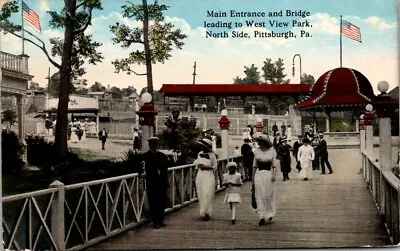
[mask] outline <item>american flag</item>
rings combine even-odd
[[[359,27],[347,21],[343,20],[342,19],[342,24],[340,28],[340,32],[344,35],[351,39],[361,42],[361,35]]]
[[[40,31],[41,31],[40,19],[39,18],[38,14],[34,11],[23,1],[22,0],[23,20],[29,24],[33,27]]]

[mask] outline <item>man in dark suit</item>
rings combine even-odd
[[[272,125],[273,136],[275,137],[278,130],[278,127],[275,122],[273,126]]]
[[[282,174],[283,172],[283,181],[285,181],[289,180],[289,174],[291,170],[291,161],[290,152],[291,148],[290,145],[287,144],[287,136],[283,135],[281,139],[281,143],[278,147],[277,156],[280,161],[281,169]]]
[[[105,150],[105,144],[108,137],[108,135],[105,128],[103,128],[102,131],[101,131],[98,133],[99,139],[102,143],[102,150]]]
[[[301,146],[303,145],[302,142],[302,135],[298,135],[298,139],[295,143],[294,141],[293,148],[293,156],[295,157],[296,161],[296,168],[298,171],[299,172],[301,171],[301,167],[300,162],[297,158],[298,151]]]
[[[319,143],[319,153],[321,160],[320,159],[321,167],[322,170],[321,174],[325,174],[325,164],[326,164],[329,171],[329,174],[332,174],[333,172],[332,168],[328,159],[327,143],[326,142],[323,137],[325,136],[321,133],[319,135],[320,140]]]
[[[252,180],[252,173],[254,157],[253,149],[251,145],[250,146],[251,141],[248,137],[244,139],[244,143],[241,147],[241,153],[243,156],[243,161],[245,172],[245,176],[244,180]]]
[[[145,164],[146,180],[146,187],[149,206],[152,223],[155,228],[165,227],[164,220],[164,211],[167,198],[168,184],[168,165],[169,161],[166,155],[161,152],[157,150],[158,146],[158,137],[152,137],[148,139],[149,151],[145,152],[142,156],[143,160]]]
[[[319,170],[320,168],[320,157],[319,140],[320,142],[318,135],[315,135],[311,140],[311,145],[313,148],[315,153],[315,157],[313,161],[312,162],[312,169],[315,170]]]

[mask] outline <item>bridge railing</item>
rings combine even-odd
[[[54,182],[49,189],[9,196],[3,198],[3,206],[4,248],[15,250],[27,249],[34,250],[79,250],[111,237],[148,221],[148,206],[146,196],[146,183],[144,177],[136,173],[122,176],[64,186],[61,182]],[[194,182],[195,166],[191,164],[169,168],[169,192],[166,213],[171,212],[197,201]],[[224,168],[228,159],[218,160],[218,166],[216,178],[216,192],[223,190],[222,183],[222,174],[226,171]],[[237,162],[240,167],[242,164],[242,156],[229,159]]]
[[[364,178],[368,184],[374,200],[382,215],[381,219],[383,220],[388,233],[393,244],[398,244],[400,241],[400,180],[389,170],[380,170],[380,165],[378,161],[376,161],[363,152],[362,155],[362,169]]]

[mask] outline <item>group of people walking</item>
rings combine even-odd
[[[252,181],[252,207],[256,209],[259,227],[269,222],[273,222],[276,211],[275,202],[275,181],[279,167],[283,176],[283,181],[288,181],[291,170],[291,151],[296,161],[296,168],[305,182],[310,179],[313,168],[312,164],[316,157],[315,151],[308,136],[299,136],[297,141],[292,146],[288,144],[286,134],[280,137],[279,144],[275,147],[267,135],[263,134],[253,139],[245,138],[241,150],[243,156],[244,176],[238,172],[237,163],[228,161],[226,168],[228,172],[223,175],[223,184],[226,188],[226,194],[224,198],[224,203],[229,205],[231,212],[231,224],[236,224],[236,216],[237,204],[242,202],[240,192],[243,181]],[[158,138],[153,137],[148,140],[150,150],[142,155],[145,164],[147,191],[152,222],[155,228],[165,227],[163,219],[165,205],[167,197],[168,181],[168,159],[165,154],[158,151]],[[200,217],[206,221],[210,220],[213,214],[212,210],[215,196],[217,163],[217,158],[212,149],[212,141],[205,138],[196,142],[200,149],[195,162],[195,188],[199,204]],[[328,168],[329,174],[334,173],[328,159],[327,144],[323,138],[323,134],[319,134],[318,154],[322,170],[321,174],[325,174],[325,163]],[[251,145],[252,141],[256,141],[258,148]]]

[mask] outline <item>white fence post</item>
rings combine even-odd
[[[58,192],[56,193],[52,202],[51,209],[51,232],[58,249],[59,250],[66,250],[65,240],[64,242],[65,236],[65,224],[64,211],[65,195],[64,184],[57,180],[50,184],[50,188],[57,188]]]

